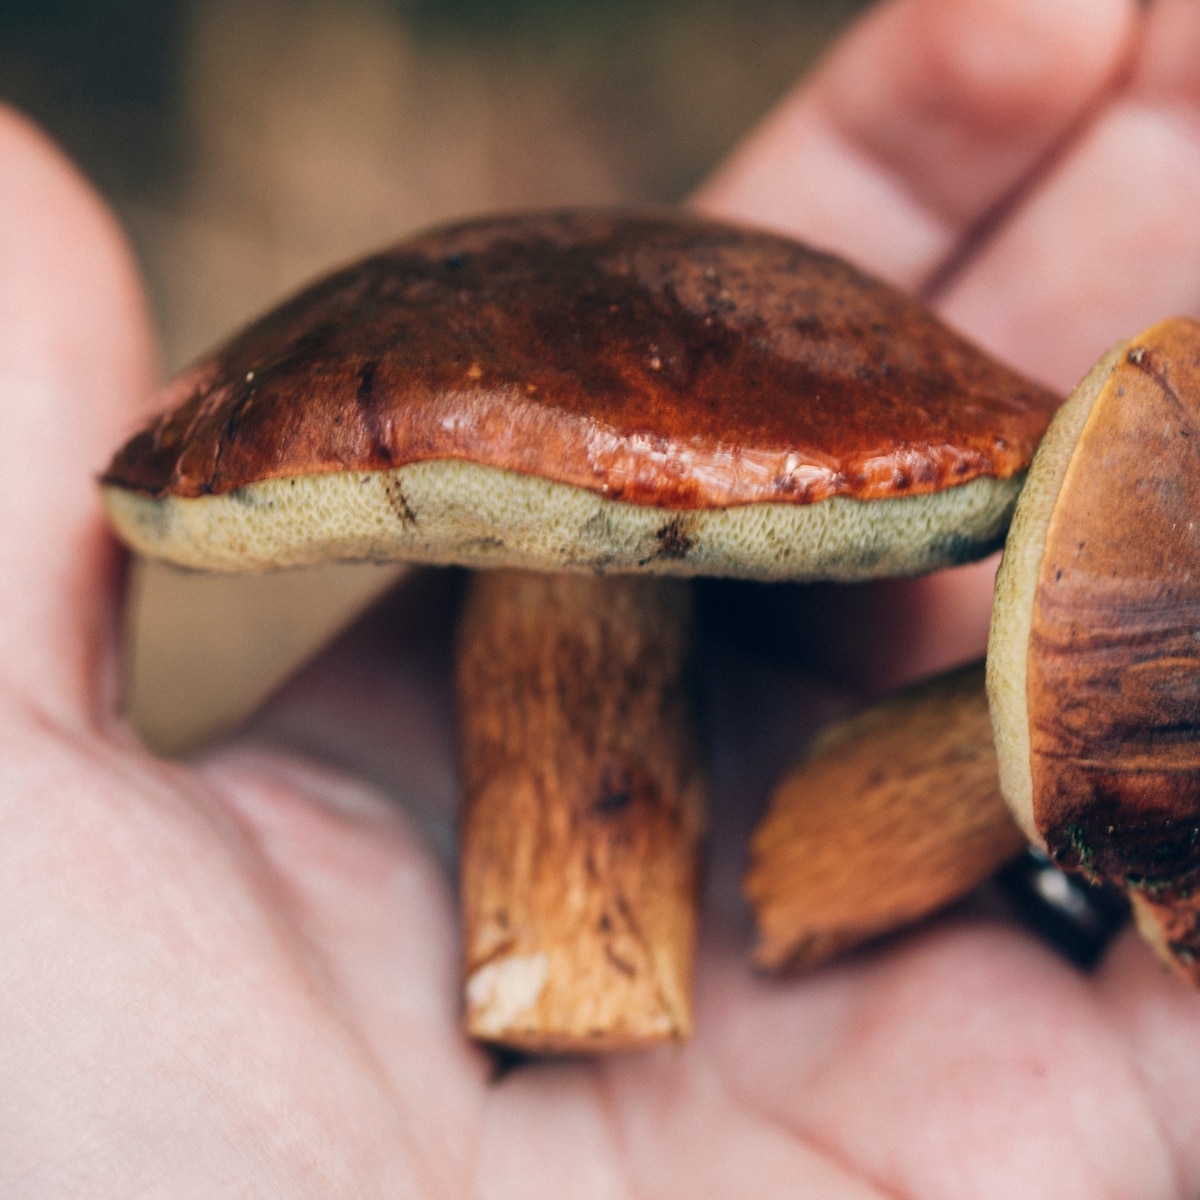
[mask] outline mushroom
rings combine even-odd
[[[706,574],[766,580],[852,580],[919,573],[980,556],[1000,543],[1029,460],[1057,398],[998,365],[908,298],[837,259],[776,236],[675,213],[568,212],[477,221],[427,234],[331,275],[266,316],[168,386],[162,415],[117,452],[101,482],[114,528],[138,552],[202,570],[262,570],[334,559],[406,560],[504,569],[476,574],[462,624],[458,668],[464,795],[460,850],[467,1029],[481,1039],[536,1050],[599,1050],[687,1036],[703,789],[687,684],[688,591],[679,577]]]
[[[1195,985],[1200,979],[1200,323],[1171,318],[1108,353],[1057,414],[1028,476],[998,574],[988,655],[988,684],[1002,790],[1021,828],[1060,865],[1122,886],[1131,899],[1138,927],[1162,958]]]

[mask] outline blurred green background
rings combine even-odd
[[[864,0],[0,0],[0,96],[31,114],[65,145],[115,205],[134,242],[150,284],[164,343],[164,368],[171,371],[253,313],[326,266],[435,221],[489,209],[547,204],[680,199],[813,60]]]

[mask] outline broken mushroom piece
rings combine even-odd
[[[1018,828],[1002,795],[983,667],[980,662],[913,684],[826,728],[773,793],[768,813],[755,831],[744,886],[758,929],[755,963],[768,970],[813,969],[833,957],[919,921],[958,900],[992,876],[1012,915],[1080,968],[1091,969],[1128,915],[1129,902],[1115,886],[1058,869]]]
[[[257,570],[336,559],[397,559],[515,570],[481,579],[467,605],[459,671],[465,790],[461,853],[467,1028],[486,1040],[534,1049],[590,1050],[687,1036],[701,799],[694,736],[686,724],[686,593],[664,576],[721,575],[767,580],[857,579],[918,573],[983,555],[1002,539],[1026,467],[1057,399],[989,359],[908,298],[838,260],[785,239],[677,213],[570,212],[480,221],[430,233],[329,276],[253,325],[168,387],[163,414],[115,455],[102,483],[115,528],[138,552],[200,569]],[[515,572],[574,574],[557,583]]]
[[[1183,318],[1164,321],[1106,355],[1057,414],[1030,472],[998,574],[988,657],[988,683],[1003,792],[1024,831],[1060,865],[1122,886],[1130,896],[1139,928],[1164,960],[1196,985],[1200,980],[1200,583],[1200,324]]]
[[[766,969],[813,968],[833,956],[927,916],[968,892],[1023,849],[1027,841],[1012,819],[1001,793],[981,663],[914,685],[823,731],[802,763],[776,787],[767,815],[754,834],[745,890],[754,912],[759,937],[754,960]]]

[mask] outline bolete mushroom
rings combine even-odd
[[[1131,898],[1139,929],[1166,961],[1194,984],[1200,984],[1200,323],[1180,318],[1164,321],[1110,352],[1087,377],[1058,413],[1030,472],[998,574],[988,655],[988,684],[1003,792],[1024,831],[1060,865],[1121,885]]]
[[[464,617],[459,666],[464,798],[461,851],[467,1026],[477,1038],[533,1049],[593,1050],[688,1035],[702,785],[686,687],[687,589],[675,576],[710,574],[769,580],[856,579],[918,573],[983,555],[1000,542],[1025,470],[1057,399],[988,358],[911,300],[838,260],[779,237],[674,213],[570,212],[479,221],[433,232],[329,276],[259,321],[167,387],[163,414],[116,454],[102,481],[113,525],[136,551],[204,570],[259,570],[337,559],[399,559],[507,569],[479,574]]]
[[[1164,960],[1194,985],[1200,985],[1200,549],[1196,512],[1200,511],[1200,322],[1178,318],[1162,322],[1107,354],[1061,408],[1036,455],[1009,534],[997,580],[987,667],[988,714],[979,670],[968,669],[922,684],[833,728],[777,790],[769,816],[755,835],[755,855],[747,883],[760,928],[759,960],[768,966],[812,964],[873,932],[863,919],[875,914],[875,932],[892,928],[955,896],[1010,843],[998,805],[1002,795],[1028,839],[1059,866],[1129,895],[1140,931]],[[1062,897],[1087,920],[1066,932],[1069,954],[1082,964],[1094,961],[1122,909],[1112,890]],[[1015,871],[1064,892],[1070,882],[1032,860]],[[870,905],[854,895],[853,882],[864,870],[873,876]]]

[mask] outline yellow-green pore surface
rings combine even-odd
[[[334,559],[401,560],[546,569],[645,570],[677,575],[706,574],[772,580],[834,579],[846,581],[914,574],[981,556],[1002,539],[1021,481],[984,478],[932,495],[865,501],[836,497],[811,505],[776,503],[675,511],[611,500],[584,489],[469,462],[440,460],[387,471],[313,475],[254,483],[224,495],[195,498],[154,497],[111,486],[104,488],[109,514],[120,536],[138,552],[198,569],[241,570],[303,565]]]
[[[989,358],[913,301],[836,259],[775,236],[677,214],[571,212],[479,221],[426,235],[324,279],[239,335],[168,388],[162,415],[118,452],[104,478],[107,505],[119,533],[141,552],[197,568],[258,569],[335,559],[399,559],[571,569],[706,573],[769,579],[855,579],[915,573],[977,557],[999,543],[1029,460],[1057,399]]]

